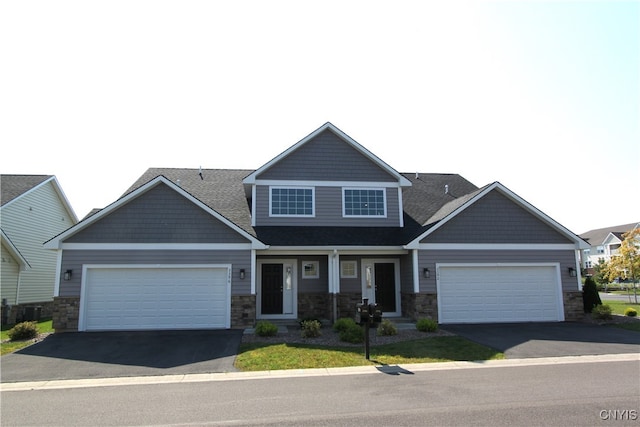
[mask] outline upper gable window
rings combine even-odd
[[[270,187],[270,216],[314,216],[314,189],[297,187],[292,188],[280,187]]]
[[[386,198],[384,189],[357,189],[343,188],[343,215],[353,217],[369,217],[373,216],[382,217],[386,217]]]

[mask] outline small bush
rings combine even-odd
[[[612,319],[612,309],[609,305],[606,304],[602,305],[598,305],[592,308],[592,317],[595,319],[603,320]]]
[[[392,336],[397,335],[398,331],[396,326],[394,323],[387,319],[383,319],[378,328],[377,334],[380,336]]]
[[[37,322],[24,322],[17,324],[10,330],[6,333],[11,341],[31,339],[37,337],[38,333],[38,329]]]
[[[321,334],[320,330],[322,325],[318,320],[306,320],[301,322],[301,333],[303,338],[310,338],[319,337]]]
[[[272,323],[267,321],[259,321],[256,326],[255,333],[259,336],[264,337],[268,337],[275,336],[278,331],[278,327]]]
[[[437,322],[431,319],[426,318],[422,318],[417,321],[416,326],[417,330],[421,331],[422,332],[434,332],[438,329],[438,325]]]
[[[339,332],[339,336],[340,340],[345,342],[352,343],[362,343],[364,340],[364,332],[362,327],[355,323],[355,321],[352,321],[353,323],[345,329]]]
[[[629,307],[624,310],[624,315],[630,317],[635,317],[637,316],[637,312],[634,308],[630,307]]]
[[[354,319],[350,318],[341,318],[336,320],[336,321],[333,325],[333,330],[339,333],[346,330],[354,325],[358,326],[357,325]]]

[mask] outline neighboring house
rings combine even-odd
[[[127,330],[249,327],[259,319],[284,320],[315,318],[332,320],[355,316],[356,304],[366,298],[381,305],[385,317],[433,318],[442,323],[556,321],[578,319],[582,314],[577,251],[587,245],[575,235],[498,182],[478,188],[457,174],[401,174],[330,123],[326,124],[256,170],[148,169],[120,199],[47,242],[46,247],[59,251],[60,270],[72,273],[56,287],[55,330]]]
[[[586,274],[591,275],[595,274],[594,268],[601,260],[608,262],[611,258],[611,256],[616,254],[624,239],[623,235],[628,232],[640,227],[640,222],[633,223],[591,230],[580,235],[581,238],[589,244],[589,248],[581,250],[581,267]]]
[[[0,215],[1,241],[1,275],[0,290],[2,301],[2,322],[10,324],[20,320],[29,320],[39,313],[45,315],[51,316],[55,284],[57,280],[57,271],[58,263],[57,254],[43,247],[44,242],[77,223],[77,218],[55,176],[45,175],[0,175],[1,196]]]

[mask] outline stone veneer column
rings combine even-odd
[[[582,291],[574,291],[572,292],[563,292],[565,322],[566,321],[578,321],[584,319],[584,315],[583,296]]]
[[[79,310],[80,302],[80,297],[54,297],[52,317],[52,326],[56,333],[63,332],[78,331]]]
[[[403,315],[408,317],[415,321],[421,318],[429,318],[438,321],[437,295],[434,293],[401,293],[401,303]]]
[[[256,295],[232,295],[231,300],[231,328],[241,328],[252,327],[255,325],[256,317]]]

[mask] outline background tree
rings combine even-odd
[[[635,300],[638,304],[637,289],[636,283],[640,277],[640,229],[635,229],[622,235],[624,239],[616,254],[612,256],[607,265],[607,278],[611,281],[618,277],[624,278],[632,281],[633,293]],[[631,294],[629,289],[629,298],[631,302]]]
[[[604,286],[605,293],[607,290],[607,286],[609,282],[608,277],[608,265],[604,259],[600,258],[598,261],[598,263],[593,266],[594,272],[593,277],[597,284]]]

